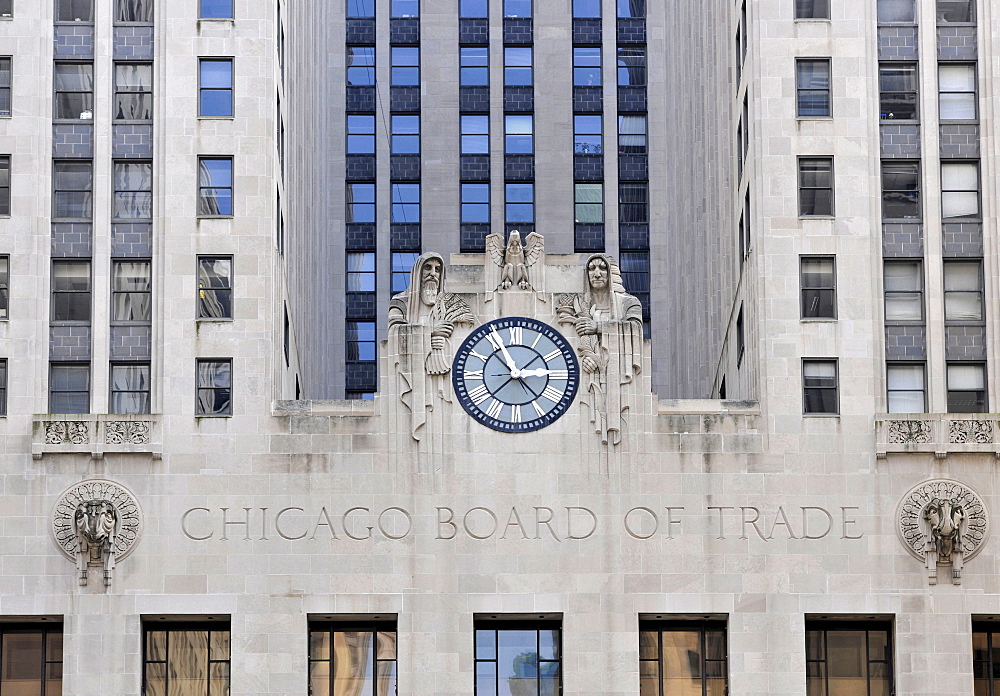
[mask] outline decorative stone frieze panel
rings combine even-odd
[[[964,562],[978,554],[985,545],[989,534],[989,521],[986,507],[979,495],[966,485],[954,480],[937,479],[919,483],[904,495],[899,504],[896,515],[897,534],[909,553],[926,564],[929,584],[938,584],[938,567],[950,567],[952,584],[960,584]]]
[[[875,418],[876,444],[876,456],[881,459],[892,453],[910,453],[921,452],[932,453],[939,458],[958,453],[991,453],[1000,458],[1000,442],[997,438],[999,414],[885,414]]]
[[[32,447],[32,454],[35,459],[40,459],[47,453],[88,453],[94,458],[101,458],[106,453],[120,453],[124,452],[149,453],[157,460],[163,451],[159,417],[152,415],[130,415],[112,414],[64,416],[45,414],[34,416]]]

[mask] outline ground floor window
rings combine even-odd
[[[62,692],[62,658],[63,646],[61,625],[28,624],[0,624],[0,694],[30,694],[34,696],[59,696]]]
[[[230,661],[231,649],[229,622],[186,623],[164,622],[146,623],[144,634],[144,696],[228,696],[230,692]]]
[[[806,621],[807,696],[890,696],[893,692],[892,666],[891,623],[884,621],[860,622],[846,621]]]
[[[726,623],[722,620],[684,621],[640,621],[640,696],[724,696],[727,692],[727,652]]]
[[[561,674],[561,622],[557,620],[530,621],[491,619],[475,621],[475,642],[476,696],[556,696],[562,693]]]
[[[397,635],[395,622],[364,621],[360,622],[311,622],[309,629],[309,696],[395,696],[397,692],[396,655]]]

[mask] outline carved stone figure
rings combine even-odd
[[[115,565],[128,556],[134,548],[142,531],[142,513],[137,500],[129,490],[117,483],[101,479],[90,479],[74,484],[61,495],[54,506],[52,518],[52,535],[61,552],[77,566],[79,585],[88,585],[88,567],[92,564],[103,564],[104,587],[110,586]]]
[[[572,325],[580,340],[578,350],[584,375],[585,398],[591,412],[591,421],[603,444],[619,445],[629,410],[635,407],[635,379],[641,371],[643,338],[641,302],[624,288],[618,264],[609,254],[592,254],[584,266],[584,292],[559,295],[556,310],[560,324]]]
[[[897,534],[911,555],[925,562],[929,584],[937,584],[940,566],[950,567],[952,584],[960,584],[964,563],[977,555],[984,546],[989,535],[989,521],[986,507],[978,494],[962,483],[946,479],[935,479],[918,484],[903,497],[897,509]]]
[[[420,432],[426,422],[428,410],[433,410],[435,397],[450,401],[450,388],[443,376],[450,372],[453,355],[450,339],[457,324],[474,325],[477,321],[469,306],[460,296],[445,291],[446,270],[443,258],[437,253],[426,253],[418,258],[411,271],[409,290],[395,296],[390,300],[388,313],[390,362],[396,371],[399,398],[411,414],[411,434],[416,441],[421,439]]]
[[[90,562],[104,561],[104,586],[110,586],[115,562],[115,554],[114,543],[118,520],[118,515],[112,503],[106,500],[87,500],[78,504],[74,516],[74,526],[77,542],[77,566],[79,574],[79,585],[87,586],[88,578],[87,568]]]
[[[485,242],[488,255],[500,270],[499,278],[495,290],[504,290],[515,287],[521,290],[534,290],[531,280],[530,269],[538,260],[544,249],[544,241],[542,235],[534,232],[528,234],[522,246],[519,230],[515,230],[510,233],[507,245],[504,247],[502,234],[491,234],[486,237]]]
[[[937,563],[951,563],[953,580],[956,585],[961,577],[963,556],[962,541],[962,526],[965,520],[965,513],[960,501],[954,498],[944,500],[935,497],[924,510],[923,516],[929,525],[929,534],[927,540],[927,564],[932,584],[937,580]]]

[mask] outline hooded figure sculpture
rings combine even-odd
[[[445,264],[442,256],[436,253],[425,253],[418,258],[411,271],[409,290],[391,297],[388,314],[390,359],[399,378],[398,393],[403,403],[411,413],[411,434],[416,441],[421,439],[420,431],[426,422],[428,410],[433,410],[434,394],[447,401],[449,385],[442,377],[450,372],[452,359],[450,339],[456,324],[475,324],[476,320],[468,304],[456,294],[445,292]]]
[[[584,294],[562,294],[557,301],[557,313],[560,324],[572,324],[580,340],[578,351],[581,359],[587,403],[591,410],[591,421],[603,444],[619,445],[628,412],[634,405],[634,380],[641,370],[643,338],[641,302],[624,288],[618,264],[612,256],[605,254],[592,254],[584,265]]]

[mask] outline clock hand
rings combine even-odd
[[[535,368],[537,369],[525,370],[520,370],[520,376],[524,377],[539,376],[545,376],[551,374],[556,371],[542,368]]]
[[[512,377],[516,378],[520,377],[517,373],[518,369],[513,359],[509,353],[499,333],[494,329],[491,333],[495,336],[496,344],[499,345],[500,349],[503,354],[506,364],[511,373]]]

